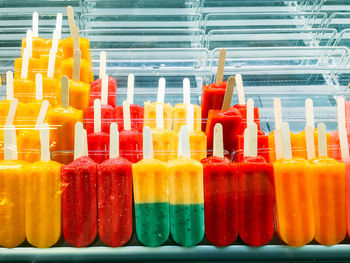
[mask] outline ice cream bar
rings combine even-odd
[[[107,159],[108,159],[109,134],[101,131],[101,101],[98,99],[95,100],[94,109],[94,132],[89,134],[88,135],[88,143],[89,157],[97,163],[101,163]]]
[[[62,219],[63,235],[66,241],[71,245],[75,247],[82,247],[90,245],[95,239],[97,232],[97,188],[96,184],[97,180],[97,164],[90,158],[86,156],[86,150],[84,146],[86,138],[80,121],[75,126],[75,136],[74,161],[68,165],[62,166],[61,170],[62,192]]]
[[[175,242],[180,245],[187,247],[193,246],[197,244],[203,239],[204,233],[204,204],[203,181],[203,168],[201,163],[195,160],[190,158],[190,149],[188,132],[186,126],[182,126],[180,133],[178,159],[168,161],[169,171],[168,175],[169,189],[170,215],[171,235]]]
[[[110,141],[110,159],[109,159],[98,165],[97,185],[98,197],[98,229],[101,240],[108,246],[117,247],[124,245],[130,240],[132,233],[132,163],[123,157],[119,157],[118,128],[115,122],[111,124]]]
[[[202,160],[203,167],[204,195],[205,231],[205,236],[213,245],[220,246],[226,246],[232,244],[236,240],[238,233],[238,165],[231,162],[228,158],[224,157],[223,150],[222,125],[218,123],[215,125],[214,132],[214,152],[213,156]]]
[[[321,122],[318,126],[318,131],[319,157],[311,160],[312,184],[314,216],[315,224],[315,240],[323,245],[334,245],[339,243],[345,238],[346,234],[347,221],[346,216],[346,190],[345,165],[337,160],[327,157],[326,126]]]
[[[167,163],[161,161],[153,158],[152,135],[151,131],[149,127],[144,127],[143,138],[143,153],[144,159],[137,163],[132,165],[135,213],[136,233],[137,237],[140,242],[145,245],[154,247],[163,244],[168,239],[170,231],[168,188],[168,181],[167,177],[168,173],[168,167]]]
[[[67,164],[73,160],[74,140],[75,123],[83,120],[83,112],[72,107],[69,104],[68,77],[64,76],[62,77],[61,94],[61,105],[51,108],[47,114],[46,121],[51,127],[50,132],[50,149],[53,155],[53,160],[54,160],[60,163]]]
[[[166,82],[164,78],[160,78],[159,81],[157,102],[152,102],[146,101],[144,105],[144,126],[148,126],[151,128],[156,128],[156,105],[161,104],[163,109],[163,113],[164,129],[170,130],[172,126],[172,113],[173,109],[169,103],[164,103],[165,88],[165,84]]]
[[[280,238],[288,245],[293,246],[302,246],[313,240],[315,231],[312,199],[312,190],[311,167],[308,161],[299,157],[292,158],[292,154],[290,140],[290,133],[288,123],[283,123],[282,126],[283,148],[283,159],[279,159],[273,164],[274,168],[275,190],[275,195],[277,214],[277,227]]]
[[[61,179],[60,174],[61,164],[50,160],[49,143],[49,128],[48,124],[45,124],[40,131],[41,147],[41,160],[31,164],[26,175],[25,204],[25,219],[26,239],[33,246],[41,248],[47,248],[52,246],[59,240],[61,233]]]

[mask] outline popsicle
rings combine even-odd
[[[142,158],[142,145],[143,141],[142,134],[138,130],[131,128],[130,111],[130,106],[128,102],[124,100],[123,105],[124,123],[123,127],[124,129],[120,132],[119,136],[120,140],[120,155],[128,160],[133,163],[139,162]]]
[[[205,227],[205,236],[213,245],[220,246],[226,246],[234,243],[238,235],[238,165],[231,162],[228,158],[224,157],[223,148],[222,125],[217,123],[214,129],[214,152],[212,156],[201,161],[203,165],[204,199]]]
[[[183,125],[186,125],[187,115],[187,105],[191,104],[190,95],[190,81],[187,77],[183,81],[183,103],[176,104],[173,109],[173,129],[175,133],[178,133]],[[200,106],[196,105],[193,105],[194,109],[194,126],[193,130],[196,131],[200,131],[201,129],[201,110]]]
[[[144,108],[141,106],[134,104],[134,76],[133,74],[129,74],[128,78],[127,95],[127,100],[130,106],[130,110],[131,126],[132,128],[137,130],[142,133],[143,127],[144,112]],[[123,130],[124,121],[123,120],[123,107],[121,106],[117,106],[116,109],[116,120],[118,124],[119,131]]]
[[[52,246],[59,240],[61,233],[61,183],[60,174],[61,164],[50,160],[49,143],[49,125],[45,122],[40,130],[41,152],[41,160],[31,164],[26,175],[25,200],[25,219],[26,239],[33,246],[41,248],[47,248]]]
[[[283,159],[279,159],[273,164],[274,168],[275,191],[275,195],[277,215],[277,227],[280,238],[288,245],[297,247],[302,246],[313,240],[315,231],[312,199],[312,195],[311,166],[308,161],[300,157],[292,157],[292,154],[290,140],[290,132],[288,123],[282,123]],[[280,148],[281,146],[277,140],[276,147]]]
[[[169,103],[164,103],[165,89],[166,80],[164,78],[160,78],[159,81],[158,89],[157,102],[153,102],[147,101],[144,104],[144,126],[148,126],[151,128],[156,128],[156,105],[160,104],[163,108],[164,129],[170,130],[172,126],[172,113],[173,109]]]
[[[204,237],[204,204],[203,181],[203,167],[201,163],[195,160],[190,158],[190,149],[188,132],[186,126],[182,126],[180,133],[178,158],[174,160],[170,160],[168,164],[169,168],[168,178],[169,186],[170,216],[171,235],[175,242],[180,245],[187,247],[193,246],[199,243]]]
[[[265,158],[258,154],[258,145],[257,124],[251,121],[245,131],[244,138],[245,143],[244,152],[244,159],[239,164],[238,183],[238,202],[239,234],[242,240],[247,244],[253,246],[261,246],[267,244],[273,236],[274,232],[274,190],[273,165],[266,162]],[[248,111],[254,112],[248,99]]]
[[[115,108],[107,104],[108,89],[107,84],[108,78],[107,74],[102,77],[102,82],[103,82],[102,86],[101,99],[101,131],[109,134],[110,126],[111,123],[115,121]],[[89,106],[86,113],[86,125],[87,133],[89,134],[94,132],[94,106]]]
[[[108,159],[108,155],[109,137],[108,133],[102,132],[101,129],[101,101],[98,99],[96,99],[94,105],[94,132],[89,134],[88,135],[88,141],[89,157],[97,163],[101,163],[107,159]]]
[[[225,61],[226,55],[226,49],[221,49],[219,54],[219,58],[217,68],[216,82],[211,84],[207,86],[203,85],[201,105],[201,116],[203,120],[202,123],[202,131],[205,131],[206,129],[208,115],[210,110],[220,110],[222,106],[224,99],[226,88],[227,82],[223,82],[224,68]]]
[[[208,117],[206,130],[207,140],[207,146],[208,150],[213,148],[213,135],[214,127],[216,123],[221,123],[223,126],[223,131],[224,149],[231,153],[237,148],[238,135],[240,131],[242,117],[239,111],[234,107],[230,107],[231,100],[234,87],[235,83],[235,77],[230,77],[228,81],[224,100],[221,110],[210,110]]]
[[[12,248],[21,244],[25,239],[25,197],[24,193],[25,185],[25,181],[24,176],[27,171],[27,165],[25,162],[17,160],[16,134],[15,127],[11,124],[6,124],[4,132],[4,160],[0,160],[0,218],[1,222],[0,235],[0,246],[7,248]]]
[[[97,185],[98,197],[98,229],[100,238],[107,246],[118,247],[124,245],[130,240],[132,233],[132,163],[126,159],[119,156],[119,137],[118,128],[116,123],[111,123],[110,144],[110,159],[109,159],[98,165]]]
[[[74,135],[75,123],[83,120],[83,115],[82,111],[69,106],[68,78],[65,76],[62,77],[61,92],[61,105],[56,106],[50,109],[47,114],[46,121],[51,127],[50,132],[50,149],[53,156],[53,160],[63,164],[68,164],[73,160],[74,140]]]
[[[150,128],[146,126],[143,132],[143,157],[144,159],[137,163],[132,165],[134,198],[135,214],[136,234],[138,239],[143,245],[155,247],[161,245],[168,239],[170,231],[169,206],[168,189],[168,167],[167,163],[161,161],[153,158],[152,134]]]
[[[315,240],[322,245],[334,245],[339,243],[345,238],[347,226],[346,209],[346,189],[345,166],[344,164],[327,156],[327,146],[326,127],[324,123],[318,123],[318,131],[319,157],[315,158],[310,161],[311,166],[312,178],[313,206],[315,225]]]
[[[90,245],[95,239],[97,232],[97,164],[87,156],[86,137],[84,133],[83,127],[81,122],[77,122],[75,128],[75,136],[74,161],[68,165],[62,166],[61,171],[62,193],[62,219],[63,235],[66,241],[71,245],[75,247],[84,247]]]
[[[163,161],[167,162],[168,161],[174,159],[175,149],[175,135],[174,131],[168,129],[164,129],[163,112],[163,105],[161,104],[157,104],[156,107],[156,128],[152,129],[153,144],[154,154],[154,158]]]
[[[93,105],[95,99],[100,98],[101,98],[101,94],[103,82],[103,78],[106,74],[106,52],[101,50],[100,57],[99,79],[96,80],[90,83],[90,99],[89,106]],[[117,80],[109,76],[107,78],[108,106],[109,105],[115,108],[116,107],[117,93]]]

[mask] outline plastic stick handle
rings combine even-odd
[[[130,111],[130,106],[126,99],[123,103],[123,114],[124,126],[124,130],[131,130],[131,126]],[[159,104],[156,106],[160,105],[162,104]]]
[[[5,124],[6,125],[12,125],[14,120],[17,108],[18,103],[18,99],[15,98],[11,101],[7,117]]]
[[[75,134],[74,151],[74,158],[75,160],[83,156],[84,149],[84,138],[83,125],[81,122],[77,122],[75,126]]]
[[[222,158],[224,157],[223,142],[223,129],[222,124],[218,123],[217,123],[214,128],[214,132],[213,151],[213,156],[219,157]]]
[[[103,75],[102,79],[101,92],[101,102],[103,105],[107,105],[108,103],[108,77],[107,75]]]
[[[33,37],[38,37],[38,29],[39,17],[37,12],[33,12],[32,19],[32,27]]]
[[[160,103],[164,103],[165,94],[165,90],[166,82],[165,78],[160,78],[159,81],[158,87],[157,102]]]
[[[57,30],[57,39],[61,39],[62,25],[62,13],[57,13],[56,20],[56,25],[55,30]]]
[[[311,126],[314,130],[314,116],[313,101],[310,99],[306,99],[305,103],[306,115],[306,124],[307,126]]]
[[[101,132],[101,101],[99,99],[95,99],[94,102],[94,132],[97,133]]]
[[[119,156],[119,134],[118,127],[117,123],[113,122],[110,126],[110,159],[114,158],[118,158]]]
[[[69,106],[69,81],[67,76],[65,74],[61,79],[61,106],[64,108],[68,108]]]
[[[318,147],[319,157],[327,157],[327,140],[326,125],[323,123],[319,123],[317,127],[318,133]]]
[[[190,146],[189,137],[187,126],[182,126],[180,130],[179,137],[179,144],[178,149],[181,149],[181,151],[178,151],[178,157],[184,156],[183,157],[191,158]]]
[[[311,160],[315,158],[316,156],[315,151],[314,134],[314,127],[307,125],[305,128],[305,136],[306,140],[307,156],[308,160]]]
[[[146,126],[143,129],[143,157],[145,160],[149,159],[153,159],[153,144],[152,133],[150,127]]]
[[[240,74],[236,74],[235,79],[236,77],[236,82],[238,97],[238,101],[240,105],[244,105],[246,104],[245,101],[245,95],[243,85],[242,75]]]
[[[163,109],[163,105],[159,103],[157,104],[156,105],[156,127],[160,129],[164,129],[164,122]]]
[[[219,53],[219,57],[217,69],[216,82],[217,83],[219,83],[223,82],[224,70],[225,61],[226,57],[226,49],[221,49]]]
[[[36,73],[36,83],[35,81],[36,87],[36,100],[43,100],[43,89],[42,74],[38,73],[37,75]]]
[[[132,105],[134,102],[134,74],[130,73],[128,76],[127,93],[127,100],[130,105]]]
[[[100,64],[99,73],[99,77],[101,80],[103,76],[106,75],[106,53],[105,51],[101,51],[100,54]]]
[[[14,98],[14,94],[13,77],[13,73],[12,71],[8,71],[6,74],[6,99],[10,101]]]
[[[235,81],[235,77],[231,76],[228,80],[227,85],[225,92],[224,98],[222,106],[222,111],[224,111],[228,110],[231,104],[232,97],[236,80]]]
[[[292,153],[290,135],[290,130],[289,125],[287,122],[283,122],[282,125],[282,137],[283,151],[284,159],[288,160],[292,159]]]
[[[45,123],[44,123],[42,128],[40,130],[41,149],[41,161],[48,162],[46,161],[50,161],[50,157],[49,142],[49,124]]]
[[[191,104],[190,95],[190,80],[188,78],[184,78],[183,81],[183,103],[186,104]]]

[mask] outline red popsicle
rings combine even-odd
[[[246,130],[244,136],[246,141],[245,146],[245,156],[243,160],[239,165],[238,190],[239,216],[239,234],[241,238],[246,244],[254,246],[260,246],[269,242],[273,236],[274,230],[274,189],[273,168],[272,164],[267,163],[264,157],[257,155],[257,126],[255,123],[251,123]]]
[[[222,124],[215,124],[214,155],[201,161],[204,171],[204,201],[205,223],[205,234],[208,240],[213,244],[217,246],[226,246],[232,244],[236,240],[238,233],[238,165],[233,163],[223,155]]]
[[[123,157],[119,157],[118,128],[116,124],[112,122],[110,136],[110,159],[109,159],[98,165],[97,186],[98,184],[98,227],[100,239],[108,246],[117,247],[124,245],[130,240],[132,233],[132,163]]]
[[[88,147],[89,157],[97,163],[101,163],[108,158],[109,137],[108,133],[102,132],[101,129],[101,101],[98,99],[96,99],[94,105],[94,132],[89,134],[88,135]]]
[[[128,101],[123,101],[123,123],[124,123],[123,127],[124,129],[120,132],[119,136],[120,140],[120,156],[125,158],[131,162],[136,163],[142,159],[143,139],[143,135],[138,130],[131,128],[130,117],[130,109]]]
[[[78,247],[82,247],[87,246],[93,242],[97,233],[97,213],[96,186],[97,166],[95,162],[85,155],[87,151],[86,146],[86,138],[82,127],[82,123],[78,122],[75,128],[75,148],[74,152],[75,160],[71,163],[62,167],[61,170],[62,192],[62,215],[63,235],[66,241],[73,246]]]

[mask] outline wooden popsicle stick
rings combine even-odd
[[[101,102],[103,105],[107,105],[108,103],[108,77],[107,75],[103,75],[102,77],[101,90]]]
[[[305,103],[306,115],[306,126],[311,126],[314,130],[314,116],[313,101],[310,99],[306,99]]]
[[[189,135],[188,131],[187,126],[182,126],[179,133],[179,145],[178,149],[181,149],[181,151],[178,151],[178,157],[182,157],[181,156],[188,158],[191,158],[190,144],[189,139]],[[181,143],[181,147],[180,145]]]
[[[69,81],[67,76],[65,74],[61,79],[61,106],[64,108],[68,108],[69,106]]]
[[[37,12],[33,12],[32,19],[32,27],[33,37],[38,37],[38,29],[39,17]]]
[[[156,127],[159,129],[164,129],[164,126],[163,105],[159,103],[156,106]]]
[[[44,123],[46,116],[49,105],[49,101],[48,100],[44,100],[41,105],[41,106],[38,117],[36,122],[35,129],[39,129]]]
[[[79,49],[75,49],[74,52],[74,59],[73,70],[72,79],[77,82],[81,81],[80,80],[80,71],[81,55],[81,51]]]
[[[222,82],[223,82],[224,70],[225,61],[226,57],[226,49],[221,49],[219,53],[219,58],[217,68],[216,83],[218,84]]]
[[[43,100],[43,89],[42,74],[38,73],[37,75],[36,73],[36,80],[35,84],[36,90],[36,100]]]
[[[17,144],[16,133],[16,129],[14,125],[10,124],[5,124],[4,129],[4,160],[18,160]]]
[[[153,143],[152,134],[151,130],[149,126],[145,126],[143,129],[143,159],[145,160],[149,159],[153,159]]]
[[[346,125],[345,114],[345,101],[343,97],[339,97],[337,100],[337,110],[338,126],[338,130],[345,129]]]
[[[164,103],[165,94],[165,90],[166,82],[165,78],[160,78],[159,80],[157,96],[157,102],[160,103]]]
[[[235,79],[236,77],[236,84],[238,96],[238,101],[240,105],[244,105],[246,104],[245,100],[245,96],[243,84],[242,75],[240,74],[236,74]]]
[[[27,30],[26,41],[26,46],[28,53],[28,59],[31,58],[32,58],[32,47],[33,35],[32,30]]]
[[[231,76],[230,76],[228,80],[227,85],[225,92],[224,98],[221,111],[225,111],[228,110],[230,107],[233,93],[236,80],[235,81],[235,77]]]
[[[110,159],[114,158],[118,158],[119,156],[119,134],[118,127],[117,123],[113,122],[110,126]]]
[[[71,34],[73,34],[73,32],[72,32],[75,25],[74,14],[72,6],[68,5],[66,9],[67,13],[69,26]]]
[[[282,115],[281,100],[279,98],[275,98],[274,101],[274,112],[275,126],[275,130],[281,130],[282,120]]]
[[[105,51],[101,51],[100,54],[100,64],[99,73],[99,77],[101,80],[103,76],[106,75],[106,53]]]
[[[186,104],[191,104],[190,95],[190,80],[188,78],[184,78],[183,81],[183,103]]]
[[[57,13],[56,20],[56,24],[55,29],[57,32],[57,39],[61,39],[62,25],[62,13]]]
[[[306,143],[307,155],[307,159],[310,160],[314,159],[316,156],[315,150],[314,133],[314,127],[307,125],[305,128],[305,135]]]
[[[131,130],[131,126],[130,111],[130,106],[126,99],[124,102],[123,100],[123,116],[124,126],[124,130]],[[160,105],[159,103],[157,106]]]
[[[257,127],[256,123],[253,122],[248,125],[244,132],[244,139],[248,141],[244,142],[244,147],[248,148],[246,149],[244,149],[244,156],[247,157],[256,157],[257,155]]]
[[[24,48],[23,51],[22,65],[21,70],[21,79],[27,79],[28,75],[28,71],[29,59],[28,49],[26,48]]]
[[[82,133],[83,131],[83,156],[88,156],[88,149],[87,134],[87,130],[85,129],[83,129]]]
[[[222,158],[224,157],[223,140],[223,127],[221,123],[217,123],[214,127],[214,132],[213,151],[213,156],[220,157],[218,158]]]
[[[83,154],[84,148],[83,150],[84,145],[83,141],[84,137],[83,129],[83,125],[81,122],[77,122],[75,125],[75,134],[74,151],[74,161],[84,155]]]
[[[128,76],[127,91],[127,100],[130,105],[132,105],[134,101],[134,74],[130,73]]]
[[[319,123],[317,127],[318,133],[318,147],[319,157],[327,157],[327,142],[326,125],[323,123]]]
[[[46,162],[50,161],[50,152],[49,148],[50,144],[49,143],[49,128],[50,128],[48,123],[43,123],[43,127],[40,130],[41,151],[41,161]]]
[[[247,101],[247,113],[246,117],[247,127],[251,124],[255,123],[254,122],[254,100],[250,98]]]
[[[283,157],[283,147],[282,134],[282,130],[280,129],[274,131],[275,147],[276,160],[282,159]]]
[[[8,71],[6,74],[6,99],[10,101],[14,98],[14,94],[13,77],[13,73],[12,71]]]
[[[12,98],[10,105],[8,113],[6,120],[5,125],[12,125],[14,120],[17,108],[18,103],[18,99],[14,98],[13,100]]]
[[[80,50],[80,46],[79,33],[79,28],[76,26],[74,26],[73,29],[72,39],[73,43],[73,50]]]
[[[101,101],[99,99],[95,99],[94,102],[94,132],[97,133],[101,132]]]
[[[185,104],[187,105],[186,114],[186,123],[188,130],[189,131],[193,131],[194,129],[194,105],[192,104]]]
[[[289,125],[287,122],[283,122],[282,125],[282,139],[283,151],[283,155],[284,159],[288,160],[292,159],[292,152],[291,145],[290,132]]]
[[[49,59],[47,75],[48,78],[52,78],[54,77],[55,61],[56,57],[56,53],[52,48],[49,53]]]

